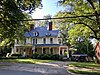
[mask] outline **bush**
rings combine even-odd
[[[37,59],[39,54],[35,53],[34,55],[33,53],[33,58],[36,59]]]
[[[51,59],[55,60],[59,60],[59,55],[58,54],[54,54],[54,56],[53,54]]]
[[[57,54],[51,55],[53,54],[35,54],[37,53],[33,54],[33,58],[35,59],[39,59],[50,60],[61,60],[63,58]]]
[[[11,56],[17,57],[21,57],[23,55],[19,54],[12,54]]]

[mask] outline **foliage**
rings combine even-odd
[[[19,57],[23,55],[19,54],[13,54],[10,56],[15,56]]]
[[[64,17],[66,15],[70,17],[75,16],[73,18],[69,18],[69,20],[67,17],[66,22],[71,23],[78,25],[82,25],[81,26],[83,25],[87,27],[91,30],[91,36],[97,39],[100,39],[100,0],[61,0],[63,1],[59,1],[60,5],[61,5],[65,7],[67,7],[69,5],[72,10],[73,11],[67,12],[67,10],[63,11],[65,12],[61,12],[63,15]]]
[[[1,47],[1,53],[0,51],[1,56],[6,56],[7,53],[11,53],[11,48],[7,46],[3,46],[5,47]]]
[[[89,40],[92,38],[94,38],[98,40],[100,39],[100,0],[59,0],[59,5],[63,6],[64,8],[65,6],[65,10],[64,11],[60,11],[53,17],[64,17],[64,19],[59,19],[55,21],[57,27],[61,30],[62,30],[63,37],[65,42],[68,43],[72,44],[71,45],[71,46],[75,46],[80,52],[87,53],[87,50],[89,55],[90,53],[90,56],[93,56],[94,52],[93,51],[92,45],[91,45]],[[70,10],[69,12],[66,8],[69,8]]]
[[[57,54],[39,54],[35,53],[34,55],[33,53],[33,58],[37,59],[50,60],[61,60],[61,56],[60,56]]]
[[[1,1],[0,2],[0,41],[1,39],[0,43],[4,42],[6,38],[8,41],[7,40],[5,44],[8,44],[8,42],[14,42],[14,39],[18,37],[22,36],[22,35],[24,32],[25,27],[27,23],[28,22],[21,21],[24,19],[28,19],[26,18],[30,19],[27,17],[26,11],[31,14],[34,9],[35,11],[35,8],[37,8],[43,5],[41,5],[41,0],[3,0]],[[2,45],[4,45],[3,43]]]
[[[94,56],[93,46],[89,40],[83,40],[85,41],[78,42],[74,45],[75,49],[77,49],[78,54],[79,53],[83,53],[87,54],[92,57]]]

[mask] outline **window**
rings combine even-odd
[[[48,32],[47,31],[46,36],[50,36],[52,35]]]
[[[35,39],[33,39],[33,44],[35,44]]]
[[[53,38],[50,38],[50,42],[52,45],[53,42]]]
[[[59,44],[61,45],[62,44],[61,39],[58,39]]]
[[[37,31],[32,33],[35,35],[33,36],[38,36],[39,34]]]
[[[59,43],[61,46],[61,41]]]
[[[37,39],[33,39],[33,44],[37,44]]]
[[[43,38],[43,43],[46,44],[46,38]]]

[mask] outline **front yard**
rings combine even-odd
[[[94,75],[100,75],[100,64],[96,64],[92,62],[73,62],[67,65],[67,67],[68,71],[79,74],[83,74]]]
[[[50,62],[54,62],[56,60],[46,60],[34,59],[0,59],[0,62],[6,62],[19,63],[29,63],[33,64],[40,63]]]

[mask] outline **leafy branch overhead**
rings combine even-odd
[[[27,16],[25,11],[26,11],[31,14],[35,8],[39,8],[42,7],[41,0],[4,0],[0,1],[0,40],[2,41],[6,39],[9,39],[11,42],[15,37],[16,39],[18,34],[20,36],[22,34],[25,27],[27,23],[26,22],[18,21],[20,19],[29,19]]]
[[[85,16],[73,18],[67,19],[69,18],[65,19],[66,21],[64,22],[73,23],[75,25],[81,25],[82,26],[83,25],[87,27],[91,30],[91,32],[89,38],[90,36],[97,39],[98,40],[100,40],[100,0],[60,0],[59,3],[60,5],[66,7],[64,8],[68,7],[72,10],[71,11],[67,11],[65,8],[65,11],[59,12],[57,12],[59,13],[55,15],[57,16],[61,15],[59,16],[76,16],[87,15]],[[94,15],[92,16],[89,15]]]

